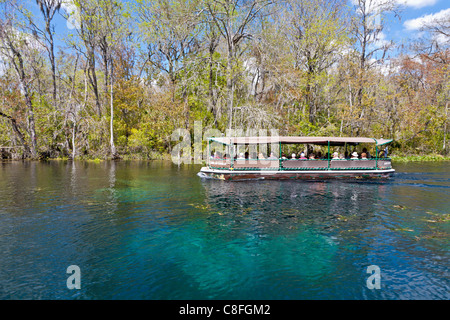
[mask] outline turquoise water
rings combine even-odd
[[[24,162],[0,162],[0,299],[449,299],[450,172],[448,163],[394,164],[398,172],[388,182],[341,182],[263,181],[229,182],[201,179],[196,175],[201,166],[176,166],[169,162]],[[66,285],[69,265],[78,265],[81,271],[81,290],[69,290]],[[369,289],[366,282],[369,276],[366,268],[376,264],[381,270],[380,289]]]

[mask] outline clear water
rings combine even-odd
[[[341,182],[263,181],[229,182],[201,179],[196,175],[200,166],[176,166],[169,162],[75,162],[7,162],[0,165],[0,299],[378,299],[449,299],[450,172],[449,163],[393,164],[398,172],[388,182]],[[69,265],[78,265],[81,271],[81,290],[69,290],[66,285]],[[380,289],[369,289],[366,282],[369,276],[366,268],[371,265],[378,265],[381,271]]]

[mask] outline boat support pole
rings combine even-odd
[[[328,170],[330,170],[330,141],[328,141]]]
[[[376,170],[378,170],[378,148],[377,144],[375,145],[376,149]]]
[[[210,160],[211,156],[210,151],[211,138],[208,138],[207,152],[206,163],[207,161],[207,166],[210,167]]]
[[[279,169],[281,172],[282,168],[282,156],[281,145],[281,141],[279,141]]]

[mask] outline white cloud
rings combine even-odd
[[[423,25],[427,24],[431,24],[435,21],[445,19],[450,19],[450,8],[446,9],[445,9],[433,14],[425,15],[421,17],[415,19],[411,19],[404,22],[404,25],[407,30],[420,30]]]
[[[3,76],[6,72],[6,65],[2,59],[1,58],[0,56],[0,77]]]
[[[408,7],[413,7],[411,8],[417,9],[436,4],[440,0],[393,0],[394,4],[401,5]],[[365,0],[365,5],[367,12],[376,11],[380,11],[380,9],[391,7],[393,1],[389,0]],[[350,0],[355,5],[357,5],[359,0]]]
[[[443,34],[435,34],[433,37],[433,39],[436,43],[440,45],[447,44],[449,41],[450,40],[449,37]]]
[[[377,47],[383,47],[389,44],[391,42],[386,39],[386,36],[384,32],[379,32],[374,40],[374,46]]]
[[[385,76],[396,73],[400,70],[400,67],[393,64],[391,60],[386,60],[381,62],[379,60],[375,65],[375,69],[376,67],[379,71],[381,73]]]
[[[417,8],[422,8],[426,6],[431,6],[437,3],[438,0],[396,0],[397,3],[409,7]]]
[[[61,5],[62,8],[66,11],[69,16],[67,20],[67,26],[69,29],[80,28],[80,17],[79,12],[77,7],[72,0],[64,0]]]

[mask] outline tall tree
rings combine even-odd
[[[227,54],[227,63],[226,67],[227,87],[228,129],[232,129],[233,119],[233,112],[234,108],[238,63],[237,59],[242,55],[245,49],[242,45],[244,41],[252,38],[251,23],[255,20],[258,15],[264,14],[264,10],[274,2],[270,0],[254,0],[250,1],[238,0],[206,0],[205,4],[212,21],[219,31],[222,38],[225,42]]]
[[[172,94],[172,103],[176,100],[175,96],[177,91],[181,74],[186,68],[188,58],[198,50],[199,17],[199,1],[186,1],[180,0],[176,1],[166,0],[137,0],[136,10],[138,13],[140,29],[147,47],[147,62],[151,64],[158,72],[168,76],[170,89]],[[189,108],[187,100],[187,92],[182,92],[183,99],[182,100],[185,105],[185,127],[189,127]]]
[[[323,79],[330,76],[329,70],[332,65],[336,63],[341,52],[349,43],[349,38],[346,29],[345,19],[347,14],[344,4],[342,2],[333,0],[310,0],[306,1],[290,0],[287,4],[286,10],[283,14],[288,17],[286,26],[287,34],[287,39],[293,57],[292,61],[294,68],[303,72],[305,88],[304,87],[305,104],[309,110],[309,122],[315,126],[317,113],[324,103],[320,99],[320,94],[324,91],[323,84]]]
[[[36,1],[43,16],[45,25],[45,30],[44,37],[47,44],[45,49],[48,51],[51,68],[53,89],[52,96],[53,94],[53,101],[56,102],[57,92],[56,69],[55,57],[54,48],[54,39],[53,35],[55,31],[54,25],[51,24],[55,14],[60,10],[62,4],[62,0],[36,0]]]
[[[17,13],[14,9],[20,4],[13,0],[8,0],[1,4],[2,14],[0,18],[0,49],[2,56],[6,58],[8,62],[13,68],[17,76],[27,109],[27,128],[30,138],[30,152],[32,158],[37,158],[37,138],[36,134],[34,108],[32,98],[33,93],[31,85],[32,79],[27,69],[27,63],[34,60],[29,57],[37,53],[34,47],[36,44],[32,42],[32,37],[21,30],[18,21]]]

